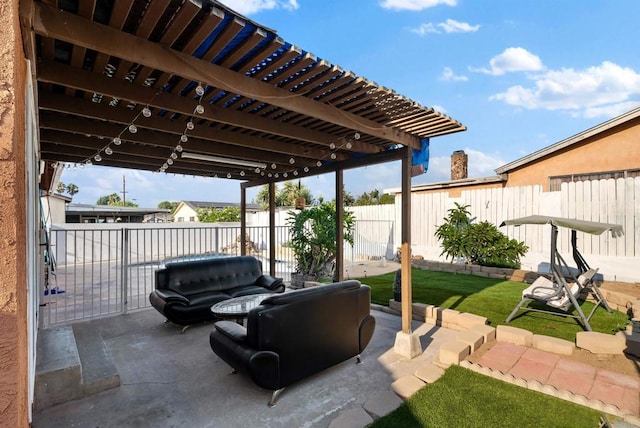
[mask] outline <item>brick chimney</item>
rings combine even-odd
[[[468,177],[468,157],[463,150],[458,150],[453,152],[451,156],[451,180],[455,180],[464,179]]]

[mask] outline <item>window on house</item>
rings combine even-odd
[[[608,179],[629,178],[640,177],[640,169],[634,169],[632,170],[625,170],[601,172],[582,174],[576,174],[550,177],[549,188],[550,191],[560,191],[562,183],[566,183],[584,181],[590,181]]]
[[[191,216],[190,218],[189,216],[189,221],[191,222],[195,222],[196,220],[195,216]]]

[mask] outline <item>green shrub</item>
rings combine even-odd
[[[486,221],[474,224],[470,217],[469,206],[455,203],[456,207],[448,211],[448,216],[444,219],[444,223],[437,228],[435,235],[441,243],[443,249],[441,254],[450,259],[464,258],[467,263],[488,266],[516,268],[520,268],[520,258],[525,255],[528,248],[524,243],[509,238],[498,230],[496,226]]]

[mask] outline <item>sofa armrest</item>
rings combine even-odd
[[[274,290],[278,288],[283,285],[283,279],[281,278],[273,277],[269,275],[264,274],[257,278],[255,284],[269,290]]]
[[[188,299],[184,296],[171,290],[167,289],[157,289],[153,292],[167,302],[170,301],[176,302],[181,302],[188,305],[190,303]]]
[[[235,342],[242,342],[246,341],[247,333],[246,328],[235,322],[229,321],[220,321],[215,323],[215,329],[222,334]]]
[[[167,276],[167,272],[166,268],[161,268],[163,269],[158,269],[154,272],[155,282],[155,288],[158,289],[164,289],[166,288]]]

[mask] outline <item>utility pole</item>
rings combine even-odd
[[[122,198],[122,206],[126,206],[126,192],[127,194],[126,188],[126,184],[125,175],[123,175],[123,179]]]

